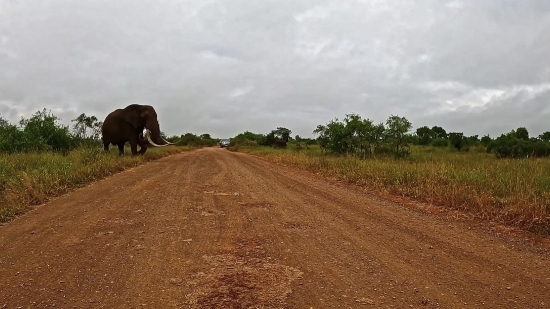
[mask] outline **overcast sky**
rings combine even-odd
[[[135,103],[150,104],[157,110],[161,129],[169,135],[187,133],[209,133],[216,137],[230,137],[247,130],[263,134],[281,125],[302,136],[311,136],[316,126],[353,112],[380,123],[392,114],[407,117],[415,127],[439,125],[450,131],[493,136],[525,125],[533,136],[550,129],[550,0],[452,0],[392,1],[253,0],[211,1],[113,0],[0,0],[0,116],[14,123],[46,107],[67,124],[81,112],[103,119],[110,111]]]

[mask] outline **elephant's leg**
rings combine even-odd
[[[124,144],[126,143],[122,142],[117,144],[119,151],[119,155],[123,155],[124,153]]]
[[[138,153],[142,155],[146,152],[147,148],[147,145],[146,145],[142,135],[141,133],[138,137],[138,144],[140,147],[140,149]]]
[[[132,135],[129,141],[132,155],[137,155],[138,153],[137,149],[138,139],[137,135]]]
[[[105,152],[109,152],[109,143],[103,142],[104,150]]]

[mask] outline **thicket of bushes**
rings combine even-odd
[[[64,126],[59,123],[59,118],[44,109],[35,113],[28,119],[22,118],[17,126],[0,117],[0,153],[39,152],[60,152],[66,155],[69,151],[85,145],[94,145],[99,147],[100,144],[99,135],[101,124],[95,116],[88,117],[84,113],[72,120],[74,124],[72,131],[68,126]]]

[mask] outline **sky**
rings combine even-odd
[[[535,136],[550,129],[550,0],[424,0],[420,1],[346,0],[231,0],[118,0],[0,0],[0,117],[14,123],[46,107],[66,124],[82,113],[104,119],[110,111],[135,103],[152,105],[157,111],[161,130],[170,135],[210,133],[213,137],[229,138],[247,130],[265,134],[281,125],[304,137],[314,137],[312,131],[319,125],[354,112],[379,124],[392,115],[404,116],[412,122],[413,130],[421,126],[441,126],[449,132],[497,136],[522,126]]]

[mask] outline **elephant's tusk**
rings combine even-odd
[[[154,143],[151,139],[149,134],[146,134],[147,138],[147,139],[151,145],[155,146],[156,147],[164,147],[169,145],[158,145]]]
[[[169,142],[161,137],[162,140],[168,145],[175,145],[175,143],[173,143]]]

